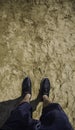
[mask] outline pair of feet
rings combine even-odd
[[[48,78],[44,78],[44,80],[43,78],[40,84],[40,96],[43,100],[43,96],[45,96],[49,97],[50,87],[50,82]],[[28,94],[29,94],[31,98],[32,90],[32,86],[31,81],[29,77],[26,77],[23,82],[22,85],[22,97],[24,97]]]

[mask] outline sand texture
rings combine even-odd
[[[40,82],[43,77],[48,77],[50,80],[51,84],[51,88],[50,99],[52,102],[56,102],[60,103],[64,110],[68,115],[69,119],[75,129],[75,1],[73,0],[47,0],[45,3],[45,0],[40,0],[41,3],[39,5],[39,0],[36,2],[28,0],[27,1],[23,0],[0,0],[0,126],[4,123],[13,108],[14,105],[19,101],[21,94],[21,87],[23,79],[27,76],[31,77],[32,83],[32,100],[36,98],[38,94],[40,86]],[[41,114],[42,106],[41,102],[36,108],[36,112],[34,111],[33,117],[35,118],[39,118]]]

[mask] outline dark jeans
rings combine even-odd
[[[32,108],[30,104],[25,102],[25,103],[20,104],[15,110],[11,112],[11,114],[9,118],[6,122],[1,129],[2,130],[73,130],[70,123],[69,122],[68,118],[62,109],[60,105],[56,103],[52,103],[47,106],[48,107],[43,108],[42,115],[43,116],[41,116],[39,121],[37,120],[32,119]]]

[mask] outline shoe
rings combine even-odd
[[[29,77],[27,77],[23,80],[22,87],[22,97],[23,97],[27,94],[31,94],[31,81]]]
[[[50,82],[48,78],[43,78],[45,79],[42,79],[40,86],[40,93],[43,98],[43,95],[47,95],[49,98],[50,86]]]

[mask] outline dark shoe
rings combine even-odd
[[[43,95],[47,95],[49,98],[50,86],[50,82],[48,78],[44,78],[41,82],[40,87],[40,93],[43,98]]]
[[[22,87],[22,94],[23,98],[26,94],[31,94],[31,81],[29,77],[27,77],[23,80]]]

